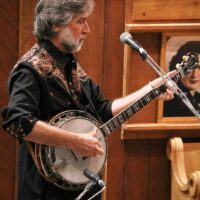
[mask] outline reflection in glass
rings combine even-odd
[[[199,63],[199,67],[198,67],[190,73],[186,74],[184,78],[183,78],[177,82],[178,87],[183,91],[195,109],[200,113],[200,60]],[[166,117],[180,117],[194,116],[194,115],[187,107],[177,95],[175,95],[174,99],[170,101],[165,101],[163,107],[163,116]],[[182,44],[179,48],[176,53],[169,62],[169,69],[170,71],[174,69],[177,63],[181,63],[182,59],[182,57],[188,53],[194,52],[200,55],[200,41],[195,40],[197,41],[188,41]]]

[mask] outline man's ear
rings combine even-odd
[[[52,29],[55,33],[59,33],[60,31],[60,26],[55,24],[52,25]]]

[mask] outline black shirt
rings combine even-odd
[[[183,103],[180,97],[175,94],[174,99],[173,99],[169,101],[165,101],[164,104],[164,109],[163,116],[166,117],[185,117],[194,116],[194,115],[190,109]],[[187,88],[183,85],[181,81],[178,82],[178,87],[182,90],[188,99],[196,110],[196,111],[200,113],[200,93],[196,91],[194,95],[192,96]]]
[[[9,80],[9,91],[10,97],[8,105],[3,111],[2,114],[4,120],[3,127],[10,134],[19,138],[20,142],[19,155],[19,200],[70,200],[75,198],[81,191],[70,191],[61,189],[47,182],[39,173],[27,148],[27,147],[23,141],[23,137],[28,134],[29,134],[37,120],[47,121],[56,114],[65,110],[83,110],[104,122],[105,122],[112,117],[111,106],[111,102],[106,99],[102,96],[99,88],[90,78],[86,73],[79,77],[80,85],[80,90],[78,94],[74,94],[74,87],[66,87],[66,83],[70,82],[72,70],[77,68],[76,62],[72,54],[64,54],[57,49],[48,41],[42,41],[38,44],[37,44],[24,56],[17,63],[10,75]],[[37,58],[40,58],[42,62],[38,62]],[[74,97],[78,95],[78,100]],[[59,77],[63,75],[64,79]],[[47,52],[47,58],[45,52]]]

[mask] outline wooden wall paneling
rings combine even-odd
[[[199,20],[200,18],[199,12],[200,8],[200,2],[195,0],[185,0],[179,1],[175,0],[171,0],[166,3],[166,1],[164,0],[153,0],[149,1],[141,0],[130,0],[130,6],[132,3],[132,19],[135,21],[143,20],[147,21],[152,20],[159,20],[157,21],[164,20],[193,20]]]
[[[8,99],[7,88],[7,79],[10,71],[16,61],[18,57],[18,39],[19,9],[19,5],[18,1],[14,1],[10,0],[5,1],[1,0],[0,3],[0,23],[2,28],[0,32],[0,53],[1,51],[0,58],[0,108],[4,107],[7,103]],[[0,200],[11,200],[15,199],[15,182],[16,178],[15,174],[16,152],[16,140],[3,131],[2,127],[0,126],[0,152],[1,157],[0,168]],[[0,118],[0,125],[2,124],[2,118]]]
[[[16,178],[15,173],[16,162],[15,164],[16,158],[16,152],[15,139],[10,136],[3,131],[1,129],[0,142],[0,146],[1,160],[2,160],[0,164],[0,199],[5,200],[15,199],[15,182]],[[2,120],[0,120],[0,123],[2,123]]]
[[[103,91],[105,96],[112,99],[122,96],[123,57],[123,46],[119,39],[120,35],[124,30],[125,1],[117,0],[114,1],[110,0],[106,0],[105,11],[105,34],[104,57],[104,70]],[[108,135],[109,149],[107,170],[107,200],[124,200],[124,189],[125,185],[124,170],[124,141],[121,140],[119,130],[109,136]]]
[[[195,0],[184,0],[182,1],[170,0],[167,4],[165,0],[158,1],[160,0],[144,1],[146,0],[126,0],[126,16],[125,20],[126,26],[129,30],[138,31],[158,31],[163,32],[161,31],[177,30],[175,31],[182,30],[200,30],[200,16],[199,12],[200,6],[200,2]]]
[[[33,25],[34,15],[34,11],[36,0],[19,0],[20,2],[20,13],[19,32],[19,52],[20,56],[22,55],[34,44],[35,40],[34,36],[33,35]]]
[[[14,46],[18,46],[18,42],[16,39],[16,33],[18,30],[18,5],[19,7],[18,1],[15,1],[13,4],[12,0],[5,1],[1,0],[0,3],[0,13],[1,17],[0,20],[0,24],[3,25],[3,30],[1,30],[1,39],[4,44],[7,44],[7,48],[8,47],[12,48]],[[12,6],[9,5],[9,3],[12,3]],[[8,39],[9,37],[9,41]]]
[[[104,48],[104,31],[105,33],[104,27],[105,19],[104,12],[105,4],[105,0],[100,0],[102,1],[95,1],[95,7],[93,12],[90,17],[89,15],[88,21],[91,31],[88,35],[83,46],[81,50],[78,54],[77,56],[78,60],[82,66],[83,68],[94,81],[101,86],[102,90],[103,80],[103,66],[104,58],[103,60]]]
[[[149,155],[150,145],[150,141],[146,140],[128,140],[125,142],[126,148],[125,146],[126,151],[125,170],[125,181],[126,181],[124,189],[125,198],[123,199],[128,200],[139,199],[143,200],[147,200],[149,195],[149,168],[150,160]]]
[[[170,200],[170,163],[167,158],[166,153],[167,139],[155,139],[150,141],[150,149],[149,160],[150,158],[149,167],[149,181],[148,186],[149,184],[149,195],[148,199],[151,200],[159,199],[166,200]]]
[[[152,22],[150,21],[159,22],[163,22],[163,23],[171,21],[188,21],[186,22],[192,21],[194,22],[200,19],[199,11],[200,7],[200,2],[195,0],[183,0],[181,1],[171,0],[166,3],[166,1],[164,0],[153,0],[149,1],[143,0],[126,0],[126,23],[134,23],[136,22],[141,23],[145,23],[147,24]]]
[[[1,107],[5,106],[6,103],[8,98],[8,90],[7,86],[8,72],[5,72],[1,67],[0,69],[1,73],[0,80],[0,89],[1,93],[0,94],[1,94],[0,99],[0,106],[1,104],[0,108]]]
[[[157,199],[170,200],[170,177],[169,162],[166,158],[166,140],[153,140],[143,139],[141,140],[126,140],[126,150],[125,173],[126,180],[125,187],[126,185],[124,192],[126,200],[138,199],[147,200],[153,200]]]

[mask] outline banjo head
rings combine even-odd
[[[35,152],[37,160],[38,165],[40,169],[41,174],[49,181],[61,188],[69,190],[78,190],[84,188],[86,184],[90,181],[82,172],[86,169],[92,170],[91,171],[96,174],[100,174],[105,164],[107,157],[107,142],[104,136],[99,127],[99,123],[90,115],[84,112],[80,111],[65,111],[55,116],[49,123],[50,124],[59,128],[81,134],[87,133],[95,129],[97,130],[96,138],[101,142],[102,147],[105,154],[94,157],[86,157],[82,156],[76,152],[64,147],[57,147],[38,144],[35,145]]]

